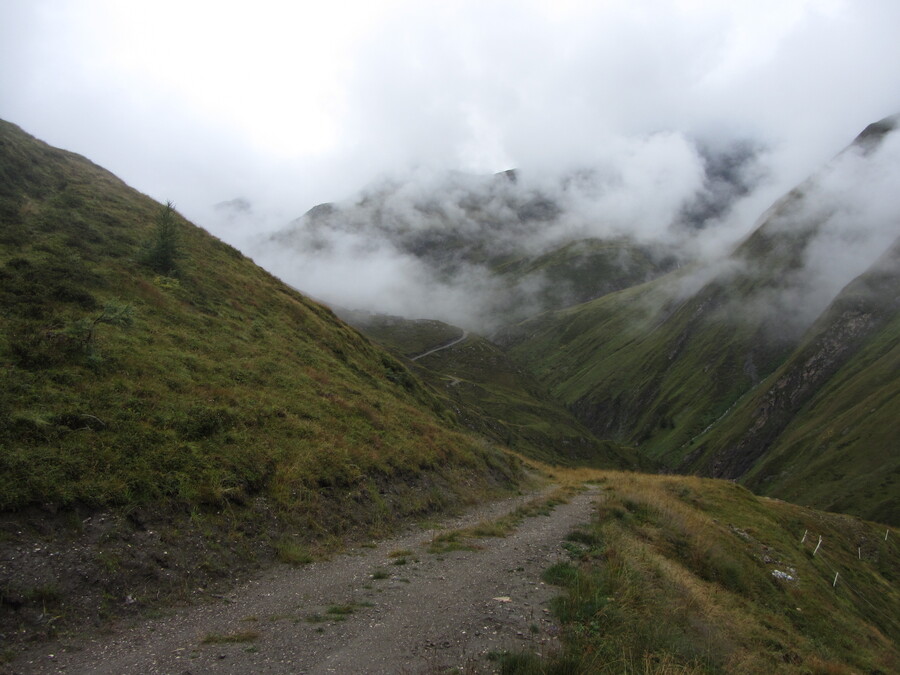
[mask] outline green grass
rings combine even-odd
[[[285,540],[276,545],[276,554],[278,561],[293,565],[304,565],[314,562],[315,557],[306,545],[290,540]]]
[[[577,529],[574,538],[595,547],[591,555],[555,564],[544,572],[544,580],[565,589],[552,608],[563,627],[564,652],[546,661],[510,654],[502,673],[619,673],[624,672],[679,673],[738,672],[755,673],[808,673],[895,672],[900,658],[900,617],[896,614],[900,560],[895,529],[884,542],[884,526],[757,497],[735,484],[714,480],[610,473],[593,523]],[[811,554],[820,534],[825,542],[815,557]],[[772,572],[788,573],[794,580],[780,580]],[[804,531],[814,533],[801,544]],[[838,585],[832,586],[835,572],[839,573]]]
[[[427,512],[455,499],[452,487],[464,473],[481,485],[508,483],[515,473],[501,455],[456,430],[454,416],[395,359],[334,317],[330,311],[286,287],[235,250],[175,215],[179,253],[177,278],[164,276],[138,261],[153,235],[162,207],[78,156],[50,149],[5,123],[0,125],[3,235],[0,239],[0,360],[0,509],[11,510],[34,504],[120,506],[169,503],[180,508],[238,506],[261,495],[283,510],[328,527],[349,515],[334,507],[341,493],[372,519]],[[387,504],[378,492],[386,484],[431,474],[442,491],[409,490],[398,503]],[[113,325],[103,319],[108,307],[128,308],[130,323]]]
[[[244,643],[256,641],[261,635],[256,631],[241,631],[236,633],[225,634],[211,633],[207,635],[202,639],[201,644],[225,644]]]
[[[414,555],[414,552],[408,549],[398,549],[392,551],[388,553],[388,558],[397,558],[406,557]]]
[[[637,468],[642,461],[634,451],[611,442],[598,441],[568,410],[552,399],[547,390],[507,357],[500,348],[481,337],[471,334],[467,340],[449,349],[438,352],[414,364],[414,370],[457,411],[465,425],[498,443],[528,456],[551,462],[568,464],[585,463],[607,468]],[[355,325],[372,338],[401,354],[412,353],[406,346],[418,335],[416,354],[459,335],[460,329],[445,325],[446,333],[436,337],[431,329],[432,322],[409,321],[396,317],[374,317],[361,318]]]
[[[509,513],[491,521],[483,521],[471,527],[435,533],[428,547],[430,553],[440,554],[458,550],[475,551],[483,548],[473,540],[489,537],[506,537],[516,529],[526,518],[549,514],[554,507],[567,501],[571,495],[581,490],[581,487],[570,484],[555,489],[550,494],[533,499]]]

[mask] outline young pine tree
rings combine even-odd
[[[156,228],[143,257],[144,263],[160,274],[167,276],[176,276],[178,272],[178,259],[183,256],[180,246],[178,224],[173,203],[168,201],[157,217]]]

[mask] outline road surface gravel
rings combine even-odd
[[[48,652],[33,651],[10,665],[12,673],[198,674],[205,673],[339,673],[437,673],[452,668],[475,673],[495,672],[497,666],[487,654],[504,650],[546,653],[558,648],[558,630],[547,604],[560,590],[541,582],[541,572],[567,555],[561,543],[576,525],[589,521],[596,492],[584,492],[546,514],[529,517],[508,537],[478,539],[479,550],[436,554],[426,551],[436,532],[470,526],[502,515],[528,500],[525,496],[482,505],[433,529],[418,528],[368,547],[360,546],[327,560],[299,567],[280,565],[209,603],[175,610],[172,614],[116,629],[109,635],[57,643]],[[215,642],[216,636],[231,638],[235,642]]]

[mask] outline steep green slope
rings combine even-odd
[[[287,287],[239,253],[79,156],[45,146],[8,123],[0,123],[0,545],[5,563],[0,581],[0,633],[50,629],[38,608],[49,602],[66,618],[97,617],[101,607],[124,607],[125,595],[144,601],[206,583],[211,575],[234,580],[240,560],[266,561],[312,539],[387,527],[401,517],[451,506],[513,483],[517,472],[505,456],[460,431],[454,416],[400,362],[320,306]],[[165,261],[160,253],[161,213],[170,218],[176,255]],[[152,531],[152,551],[134,542]],[[74,565],[81,574],[65,574]]]
[[[600,467],[625,468],[651,468],[653,464],[644,460],[632,450],[612,442],[598,440],[567,410],[551,398],[546,389],[521,367],[517,366],[497,347],[480,336],[469,334],[463,341],[419,359],[413,364],[415,372],[439,393],[469,429],[525,455],[553,463],[586,463]],[[465,335],[461,329],[435,321],[426,320],[412,321],[394,317],[347,314],[348,318],[364,333],[398,353],[408,357],[414,357]]]
[[[896,421],[900,412],[900,284],[900,240],[879,262],[845,289],[812,328],[791,357],[704,436],[685,466],[715,475],[739,477],[753,489],[822,508],[849,512],[892,523],[900,522],[900,456],[896,451]]]
[[[710,282],[703,290],[685,300],[671,294],[673,286],[689,283],[690,271],[684,271],[559,312],[547,314],[513,328],[503,338],[515,360],[529,365],[556,398],[566,404],[598,436],[640,446],[644,453],[670,464],[680,461],[680,448],[715,421],[754,383],[759,372],[769,372],[788,347],[765,327],[733,318],[729,290]]]
[[[81,158],[43,146],[10,125],[3,125],[3,225],[1,261],[3,280],[3,463],[0,507],[8,509],[34,503],[122,504],[163,499],[218,502],[263,491],[287,508],[319,499],[319,488],[357,488],[377,477],[457,463],[473,469],[486,459],[472,442],[447,430],[440,408],[399,363],[338,320],[327,310],[290,290],[234,250],[187,223],[180,223],[181,273],[166,277],[138,261],[145,243],[153,240],[160,207]],[[133,319],[129,327],[107,325],[109,316],[125,307]]]
[[[852,230],[840,231],[834,223],[859,218],[883,192],[867,192],[858,175],[871,179],[880,170],[890,173],[895,155],[880,157],[876,152],[898,125],[895,117],[869,127],[837,160],[777,203],[754,232],[723,264],[680,270],[647,283],[566,310],[547,313],[506,330],[500,338],[517,361],[524,364],[598,436],[633,445],[672,468],[747,480],[754,487],[809,503],[897,522],[895,442],[889,434],[900,411],[895,393],[898,380],[894,353],[898,263],[896,255],[886,256],[873,276],[854,285],[814,324],[815,317],[828,307],[821,298],[832,298],[828,267],[811,268],[815,255],[852,241]],[[896,211],[890,203],[875,205],[882,232],[896,232]]]

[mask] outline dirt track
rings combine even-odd
[[[332,559],[300,567],[278,566],[213,603],[180,610],[171,616],[145,621],[106,637],[57,647],[51,653],[32,654],[11,665],[14,673],[263,673],[435,673],[454,666],[468,672],[493,672],[494,664],[485,655],[500,650],[528,650],[544,653],[555,648],[557,629],[546,607],[558,590],[541,583],[539,574],[555,561],[566,557],[561,544],[567,532],[590,517],[593,495],[586,492],[555,508],[549,516],[530,516],[509,537],[479,539],[480,550],[432,554],[426,550],[436,530],[417,529],[377,544],[374,548],[359,547]],[[524,501],[524,497],[478,507],[462,517],[440,524],[441,529],[461,528],[508,512]],[[242,639],[236,642],[209,642],[215,635]],[[389,555],[407,549],[406,564],[395,564],[401,557]]]

